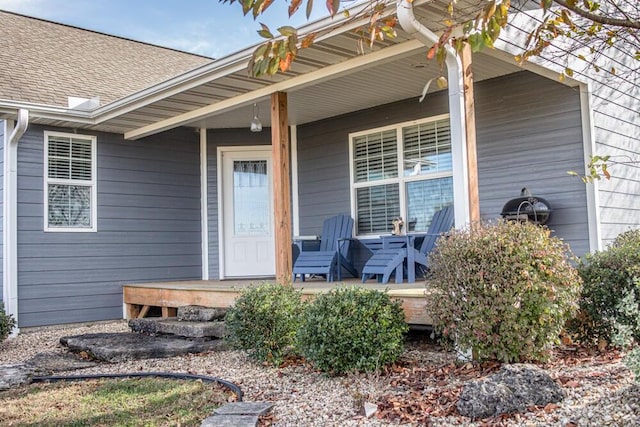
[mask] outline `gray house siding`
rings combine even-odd
[[[3,271],[4,266],[3,262],[4,256],[4,227],[3,217],[4,209],[3,211],[4,195],[4,137],[5,139],[4,130],[5,122],[0,119],[0,302],[4,302],[4,269]]]
[[[30,326],[122,318],[122,283],[134,282],[197,279],[201,277],[200,185],[198,136],[191,130],[179,129],[137,141],[126,141],[119,135],[89,132],[97,136],[97,233],[44,232],[43,132],[66,130],[32,125],[20,142],[18,176],[18,289],[20,326]]]
[[[222,146],[236,146],[271,145],[271,134],[270,129],[265,127],[262,132],[256,133],[252,133],[248,128],[244,129],[222,129],[208,130],[207,135],[207,166],[208,232],[209,266],[209,275],[210,279],[218,279],[220,276],[219,261],[220,254],[219,250],[218,213],[217,147]]]
[[[571,89],[552,81],[527,72],[481,82],[476,85],[476,113],[481,215],[486,219],[499,217],[503,205],[508,199],[518,196],[522,187],[528,187],[533,193],[546,198],[555,208],[554,214],[548,225],[569,243],[577,254],[581,254],[589,250],[585,185],[578,179],[567,175],[567,170],[581,170],[583,157],[579,94]],[[449,110],[446,92],[442,91],[429,95],[422,104],[413,99],[348,114],[298,127],[298,154],[300,234],[320,234],[323,219],[331,215],[350,212],[350,191],[348,133],[354,132],[445,113]],[[356,261],[361,263],[367,255],[361,247],[356,253]]]
[[[559,74],[568,67],[573,70],[572,81],[581,82],[585,91],[590,85],[591,97],[584,103],[591,108],[591,125],[593,132],[591,139],[594,144],[594,154],[602,156],[611,156],[611,165],[609,169],[612,176],[610,180],[601,180],[598,184],[598,195],[600,238],[603,248],[621,232],[640,227],[640,82],[637,78],[638,61],[634,57],[634,51],[623,45],[614,45],[602,52],[597,62],[601,69],[597,71],[575,55],[556,55],[558,51],[574,52],[575,44],[571,40],[559,39],[554,41],[555,48],[550,49],[539,58],[532,58],[533,62]],[[502,41],[495,44],[498,49],[503,49],[513,55],[520,55],[526,48],[527,40],[538,19],[537,12],[533,10],[510,15],[510,24],[501,35]],[[627,164],[613,164],[616,162],[627,162]],[[609,72],[614,67],[616,72]]]
[[[579,91],[527,72],[522,72],[476,85],[476,109],[481,216],[487,219],[498,217],[506,201],[519,195],[522,188],[527,187],[532,193],[548,200],[553,209],[552,218],[547,225],[568,243],[576,254],[581,255],[589,251],[586,191],[586,186],[581,180],[566,173],[571,170],[579,171],[584,169],[582,128]]]
[[[594,135],[596,146],[596,154],[613,156],[611,160],[628,163],[624,164],[612,165],[609,169],[612,175],[611,180],[602,180],[598,183],[599,187],[601,229],[603,244],[609,243],[619,234],[630,229],[640,228],[640,90],[637,86],[631,87],[617,79],[594,84],[592,100]]]

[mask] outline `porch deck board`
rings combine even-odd
[[[127,318],[134,318],[139,316],[141,311],[145,306],[162,308],[163,313],[171,312],[178,307],[189,305],[199,305],[207,307],[228,307],[232,305],[242,289],[252,284],[269,281],[274,279],[262,280],[204,280],[169,282],[156,282],[132,284],[124,284],[123,289],[123,301],[126,306]],[[339,283],[328,283],[323,280],[315,280],[295,283],[294,287],[301,290],[303,297],[307,299],[338,286],[358,285],[369,289],[386,290],[392,298],[401,300],[407,322],[416,325],[428,325],[432,323],[425,313],[426,300],[424,296],[425,290],[424,283],[387,284],[369,283],[362,284],[358,279],[347,279]]]

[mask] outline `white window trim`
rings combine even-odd
[[[398,123],[351,133],[348,134],[349,154],[350,187],[351,215],[356,221],[354,224],[354,237],[366,239],[369,238],[377,238],[384,234],[357,234],[357,221],[356,190],[359,188],[398,183],[400,186],[399,198],[400,208],[400,216],[407,219],[407,205],[404,185],[408,182],[436,179],[446,177],[453,177],[453,170],[445,172],[437,172],[429,174],[427,179],[424,175],[412,177],[407,177],[401,176],[403,170],[404,153],[402,149],[402,128],[438,121],[441,120],[450,119],[450,115],[446,113],[426,118]],[[396,130],[396,142],[398,149],[398,177],[358,183],[355,182],[354,159],[354,147],[353,140],[358,137],[375,133],[381,133],[390,130]],[[451,143],[453,151],[453,137]]]
[[[44,185],[43,189],[44,205],[44,232],[97,232],[97,137],[92,135],[88,135],[58,132],[48,131],[44,131]],[[91,164],[92,178],[90,181],[84,180],[73,180],[79,185],[91,186],[91,227],[50,227],[48,223],[48,184],[55,183],[69,185],[71,180],[51,179],[48,178],[48,141],[51,136],[58,137],[91,139]]]

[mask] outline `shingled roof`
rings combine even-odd
[[[101,106],[211,62],[209,58],[69,26],[4,11],[0,11],[0,39],[2,43],[0,50],[0,99],[65,107],[69,96],[85,98],[100,97]]]

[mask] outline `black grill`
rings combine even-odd
[[[504,206],[501,213],[502,217],[507,220],[529,221],[541,225],[546,224],[550,218],[552,210],[548,201],[541,197],[535,197],[524,187],[521,192],[521,197],[515,198],[508,201]]]

